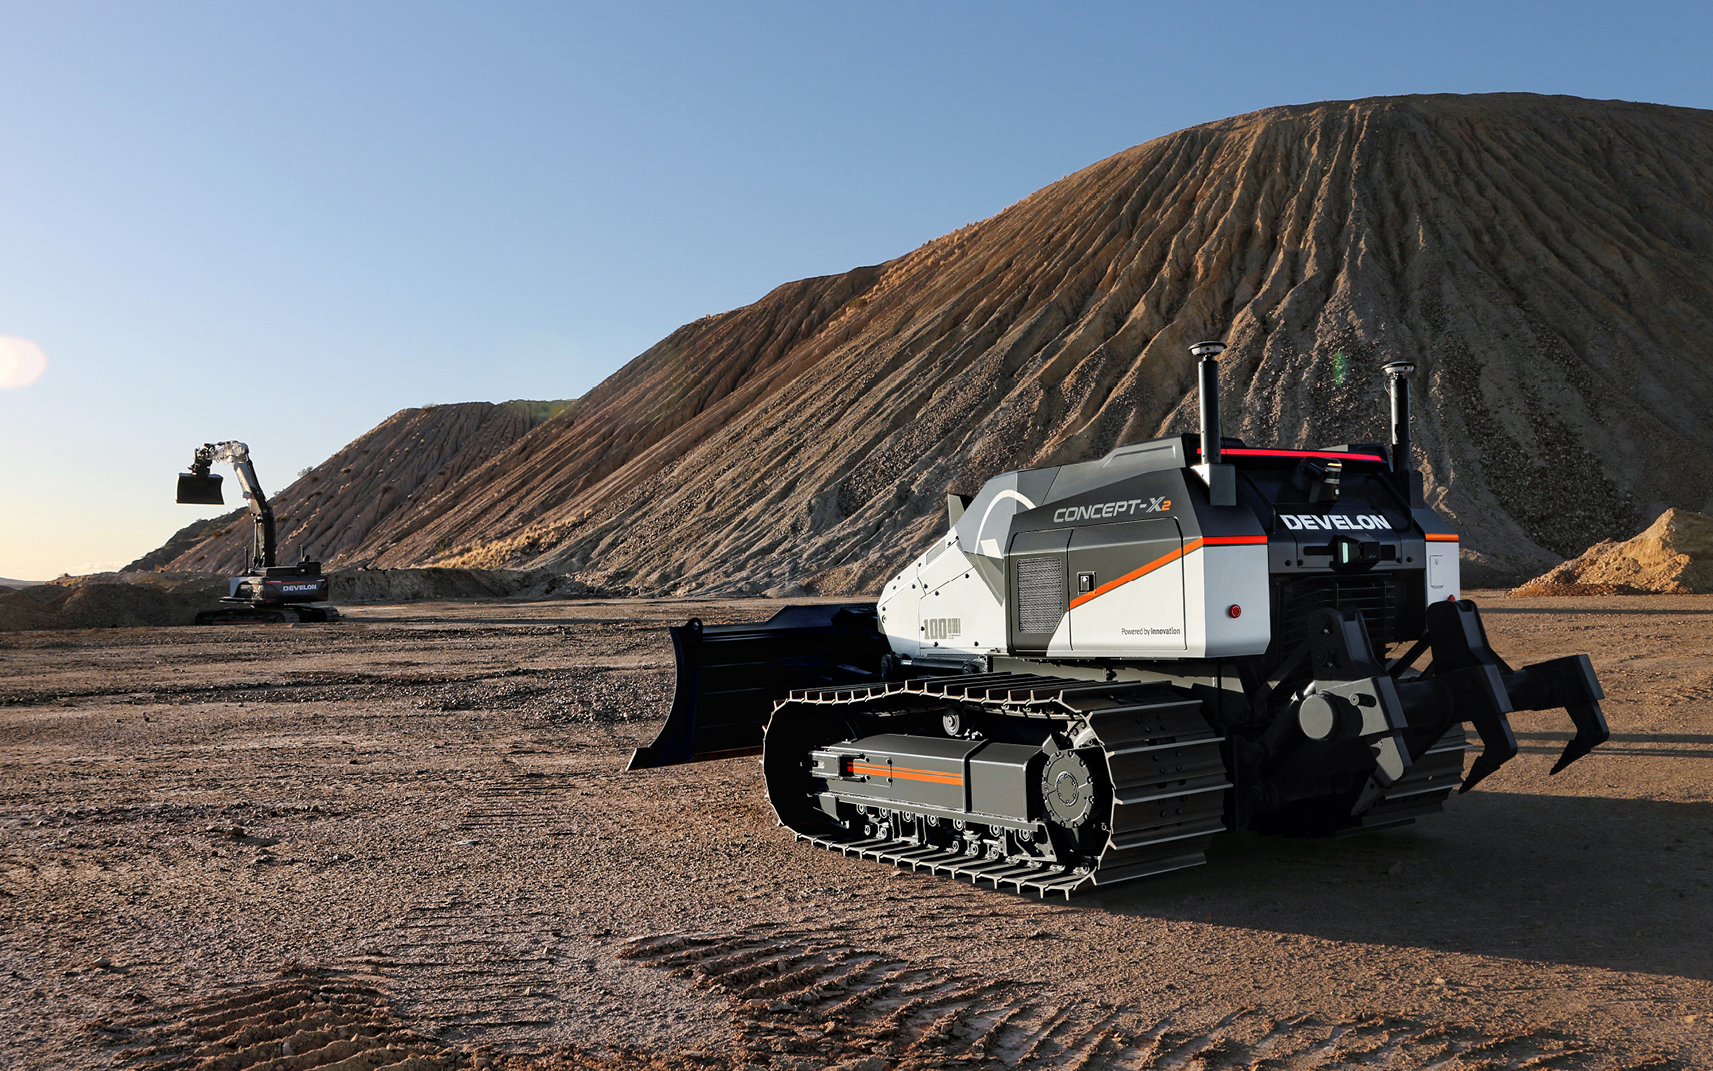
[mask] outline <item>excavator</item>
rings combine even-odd
[[[197,613],[196,625],[307,622],[331,622],[339,619],[338,609],[326,603],[330,587],[320,562],[310,559],[307,546],[297,564],[285,566],[276,565],[276,524],[273,511],[261,487],[245,442],[229,441],[196,447],[190,471],[178,476],[176,501],[182,504],[223,505],[222,477],[210,471],[215,462],[230,462],[238,478],[255,529],[248,574],[229,579],[229,595],[221,600],[226,606]]]
[[[1601,686],[1586,654],[1513,667],[1490,646],[1477,606],[1459,592],[1458,534],[1425,502],[1409,439],[1409,361],[1388,363],[1392,441],[1307,448],[1252,446],[1220,433],[1217,341],[1191,347],[1200,369],[1200,431],[1116,446],[1102,458],[996,475],[974,497],[947,496],[948,527],[870,602],[787,607],[767,622],[672,627],[679,672],[671,710],[656,740],[634,752],[631,769],[757,753],[775,815],[802,841],[832,851],[1024,894],[1068,897],[1204,863],[1210,839],[1225,832],[1341,837],[1404,825],[1438,812],[1454,792],[1471,790],[1519,752],[1508,713],[1563,708],[1575,728],[1553,774],[1609,739]]]

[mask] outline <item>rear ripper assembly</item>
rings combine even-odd
[[[634,753],[632,769],[761,752],[768,795],[780,820],[805,841],[845,853],[1031,894],[1065,896],[1201,863],[1210,837],[1227,830],[1296,835],[1343,835],[1403,824],[1437,811],[1453,790],[1468,791],[1517,753],[1508,712],[1565,707],[1576,729],[1553,774],[1608,739],[1600,685],[1585,654],[1513,669],[1490,648],[1476,605],[1458,598],[1457,537],[1425,503],[1409,445],[1409,362],[1390,363],[1391,444],[1344,444],[1320,450],[1259,449],[1220,435],[1218,359],[1222,344],[1193,346],[1199,365],[1201,432],[1121,446],[1098,460],[995,476],[975,497],[948,496],[949,532],[886,585],[877,603],[791,607],[760,624],[673,627],[679,678],[671,712],[656,741]],[[1465,773],[1466,725],[1472,726],[1482,749]]]

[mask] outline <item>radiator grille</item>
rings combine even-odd
[[[1016,564],[1017,588],[1017,620],[1019,632],[1027,633],[1051,633],[1055,631],[1066,610],[1064,568],[1060,557],[1021,557]]]
[[[1399,641],[1400,613],[1404,588],[1401,583],[1386,577],[1322,577],[1281,583],[1275,604],[1279,613],[1275,625],[1276,648],[1282,655],[1294,650],[1307,636],[1308,618],[1321,608],[1353,609],[1361,612],[1376,654],[1383,654],[1387,646]]]

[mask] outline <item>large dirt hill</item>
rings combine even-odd
[[[1524,579],[1604,538],[1624,538],[1666,507],[1704,508],[1713,485],[1713,111],[1510,94],[1384,98],[1279,108],[1188,129],[1119,153],[888,264],[782,286],[753,305],[682,327],[590,393],[454,480],[404,496],[331,554],[342,564],[552,567],[647,591],[757,591],[797,582],[824,592],[872,591],[943,525],[943,492],[970,492],[1000,470],[1093,457],[1123,442],[1194,427],[1193,340],[1224,338],[1226,431],[1256,444],[1305,445],[1384,439],[1383,361],[1417,359],[1416,462],[1431,468],[1429,500],[1465,532],[1466,584]],[[201,543],[175,556],[172,568],[207,568]]]

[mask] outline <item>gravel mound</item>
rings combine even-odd
[[[1512,596],[1646,594],[1684,594],[1713,592],[1713,516],[1672,508],[1661,514],[1646,530],[1626,541],[1604,540],[1592,546],[1580,556],[1511,591]]]
[[[0,589],[0,631],[191,625],[197,613],[215,607],[228,590],[227,578],[197,573],[123,572],[64,578],[17,591]],[[543,599],[610,594],[567,575],[542,570],[430,569],[344,570],[331,573],[331,600],[335,604],[404,602],[423,600],[493,598]]]
[[[599,590],[565,575],[542,569],[525,570],[448,568],[380,569],[336,570],[330,574],[331,586],[330,601],[335,603],[395,602],[434,599],[483,598],[547,598],[602,594]]]
[[[228,591],[225,578],[163,573],[110,573],[65,578],[17,591],[0,591],[0,631],[126,627],[192,624],[196,613],[212,606]]]
[[[1668,507],[1700,507],[1713,491],[1713,376],[1704,357],[1713,283],[1713,111],[1527,94],[1393,96],[1277,108],[1190,128],[1119,153],[887,263],[784,285],[746,307],[686,324],[553,416],[440,409],[400,415],[279,496],[283,540],[337,566],[553,569],[657,594],[761,594],[793,583],[818,594],[872,592],[944,530],[946,492],[972,493],[998,471],[1099,457],[1118,443],[1196,429],[1194,341],[1220,338],[1226,431],[1255,445],[1316,446],[1387,439],[1383,363],[1397,357],[1416,360],[1415,464],[1431,468],[1427,500],[1460,531],[1471,583],[1515,585],[1602,540],[1626,538]],[[214,571],[242,558],[250,534],[240,525],[161,549],[180,567]]]

